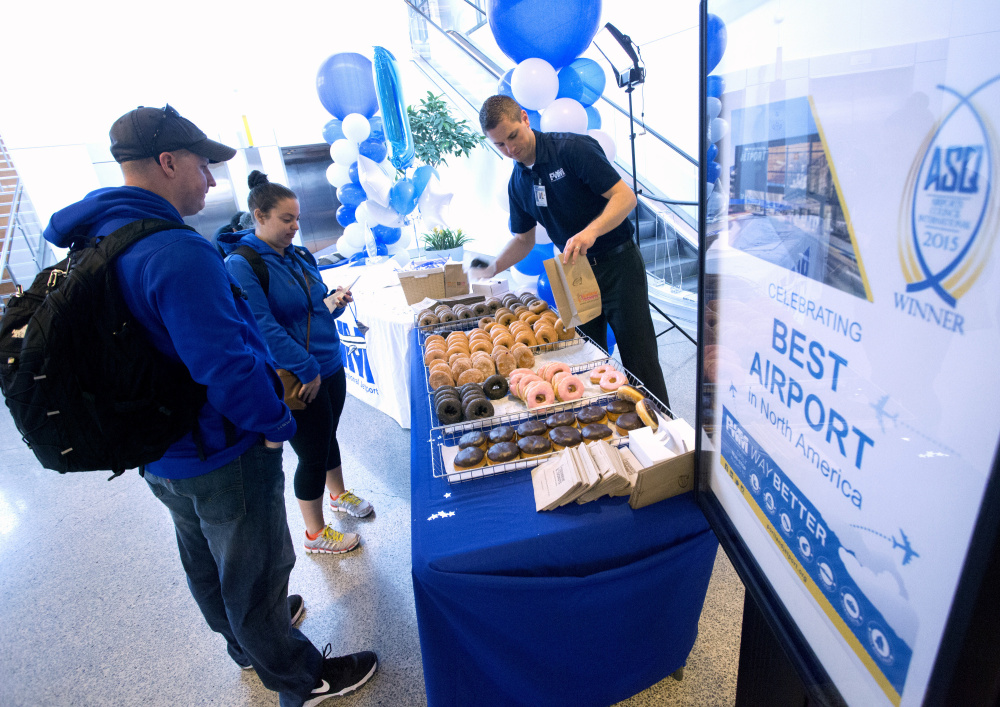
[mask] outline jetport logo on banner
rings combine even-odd
[[[895,306],[901,311],[947,330],[964,335],[964,316],[957,311],[958,300],[972,288],[988,262],[1000,220],[994,191],[998,182],[996,152],[999,142],[994,128],[977,108],[974,98],[985,90],[1000,90],[1000,74],[966,94],[942,84],[937,87],[955,100],[951,109],[932,129],[913,164],[907,182],[899,222],[899,257],[906,284],[905,292],[895,292]]]

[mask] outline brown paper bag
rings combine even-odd
[[[554,296],[559,314],[566,328],[579,326],[598,317],[602,311],[601,293],[593,271],[586,257],[578,257],[575,264],[563,264],[560,254],[554,258],[544,261],[545,270]]]

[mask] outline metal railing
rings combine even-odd
[[[37,215],[17,173],[4,143],[0,140],[0,154],[8,167],[3,170],[6,174],[4,181],[15,180],[13,184],[6,184],[0,181],[0,194],[12,194],[11,202],[1,205],[0,209],[5,210],[8,219],[0,246],[0,312],[8,299],[18,288],[27,286],[37,273],[54,262],[53,251],[44,239]]]

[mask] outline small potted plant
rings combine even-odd
[[[423,235],[422,239],[425,250],[433,253],[433,257],[448,257],[457,262],[461,262],[464,255],[464,244],[471,240],[461,229],[441,228],[435,227],[432,231]]]

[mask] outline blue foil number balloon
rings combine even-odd
[[[382,114],[385,136],[392,150],[390,161],[397,170],[406,169],[412,163],[415,148],[409,121],[402,92],[401,81],[395,58],[389,51],[377,45],[374,49],[374,61],[373,66],[378,104]]]

